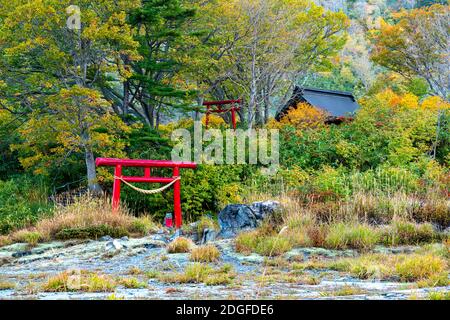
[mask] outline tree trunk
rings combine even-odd
[[[124,94],[122,110],[123,115],[126,116],[128,115],[129,95],[129,82],[128,80],[123,83],[123,88]]]
[[[270,99],[268,94],[264,94],[264,122],[266,125],[269,119],[270,111]]]
[[[198,96],[196,100],[197,102],[198,107],[197,108],[194,112],[193,117],[194,115],[194,121],[200,121],[200,114],[199,109],[203,107],[203,104],[204,100],[203,96]]]
[[[89,191],[94,195],[99,195],[102,193],[102,189],[98,183],[97,179],[95,159],[92,148],[89,143],[89,133],[85,132],[80,135],[82,139],[85,152],[85,160],[87,172],[88,186]]]
[[[93,194],[95,195],[99,195],[102,193],[102,189],[98,183],[97,180],[96,171],[95,158],[91,148],[89,147],[85,147],[85,160],[87,169],[88,187],[89,191]]]

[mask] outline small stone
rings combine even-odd
[[[129,238],[126,236],[123,237],[119,240],[124,241],[129,241]]]
[[[203,234],[201,242],[201,244],[206,244],[206,243],[214,241],[216,238],[217,234],[215,230],[206,228],[206,229],[203,230]]]
[[[123,245],[118,241],[117,240],[113,240],[106,243],[105,248],[108,251],[119,251],[123,249]]]
[[[99,237],[99,241],[103,242],[112,241],[113,239],[111,236],[107,235],[108,236],[104,236],[100,238]]]
[[[157,234],[158,235],[154,235],[150,237],[151,240],[160,241],[162,241],[166,243],[168,242],[168,240],[165,236]]]
[[[12,253],[12,257],[16,258],[20,258],[26,256],[28,256],[32,254],[32,251],[20,251],[18,252],[17,252],[13,254]]]

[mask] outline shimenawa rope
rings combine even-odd
[[[176,182],[182,179],[180,178],[182,177],[176,177],[173,181],[166,185],[160,188],[152,190],[148,190],[139,188],[129,183],[122,178],[116,176],[113,178],[121,180],[123,182],[128,186],[136,191],[141,192],[139,193],[147,194],[147,195],[159,193],[164,191],[170,187]]]

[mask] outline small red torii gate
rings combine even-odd
[[[175,225],[178,230],[182,226],[181,198],[180,168],[196,169],[198,164],[190,162],[176,162],[164,160],[137,160],[123,159],[101,158],[96,158],[96,166],[110,166],[115,167],[113,188],[112,205],[113,212],[117,212],[120,202],[121,182],[130,183],[158,183],[173,184],[174,188],[174,207]],[[122,167],[140,167],[144,168],[144,176],[122,176]],[[151,168],[172,168],[173,172],[172,177],[151,177]]]
[[[206,116],[206,121],[205,125],[207,129],[208,127],[209,121],[209,117],[211,113],[226,113],[231,111],[231,117],[233,129],[236,130],[236,111],[239,111],[241,108],[242,99],[237,99],[239,100],[234,100],[212,101],[207,101],[203,102],[203,105],[207,107]],[[226,105],[232,105],[230,109],[226,109],[221,108]],[[210,108],[213,106],[217,106],[218,108],[213,110]]]

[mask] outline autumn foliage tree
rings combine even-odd
[[[20,130],[23,142],[17,149],[22,149],[22,164],[27,167],[38,166],[41,173],[45,166],[50,167],[54,163],[48,160],[79,152],[83,153],[85,160],[88,184],[91,191],[97,192],[101,189],[97,181],[94,154],[102,152],[105,145],[115,145],[120,150],[121,145],[117,143],[114,133],[124,128],[119,118],[113,114],[109,102],[104,99],[98,89],[99,83],[111,78],[117,79],[130,77],[129,67],[123,62],[138,59],[136,51],[137,44],[133,39],[132,28],[126,23],[126,12],[139,5],[139,1],[77,1],[77,6],[71,6],[72,2],[67,0],[29,1],[15,0],[10,12],[2,12],[2,24],[0,28],[0,81],[4,83],[0,92],[1,106],[22,119],[24,124]]]
[[[380,29],[373,32],[373,37],[375,48],[372,57],[374,61],[407,77],[419,76],[427,81],[433,93],[440,96],[444,99],[448,99],[450,86],[448,73],[450,69],[450,49],[448,40],[450,36],[449,22],[450,18],[450,6],[437,4],[432,6],[406,11],[406,10],[393,14],[394,22],[390,23],[382,21]]]

